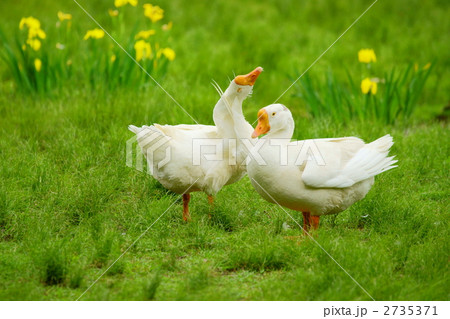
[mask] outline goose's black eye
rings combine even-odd
[[[272,116],[275,116],[276,114],[276,112],[274,112],[273,111]]]

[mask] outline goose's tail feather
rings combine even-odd
[[[136,134],[138,134],[141,129],[141,128],[138,127],[133,125],[129,125],[128,128],[130,131]]]
[[[397,160],[394,160],[394,156],[388,156],[389,151],[393,143],[393,138],[388,134],[366,145],[358,151],[352,159],[345,166],[344,170],[350,179],[356,182],[369,178],[396,167]]]
[[[166,135],[159,129],[155,125],[147,126],[145,125],[141,127],[137,127],[133,125],[129,125],[128,128],[130,131],[136,134],[138,144],[140,145],[143,151],[146,151],[149,147],[155,150],[159,147],[170,141],[170,137]]]

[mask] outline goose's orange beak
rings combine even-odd
[[[263,70],[263,68],[262,67],[258,67],[251,72],[245,75],[241,75],[237,76],[234,80],[236,84],[241,85],[253,86],[259,76]]]
[[[252,138],[255,138],[270,131],[270,127],[269,122],[267,111],[265,109],[261,109],[258,113],[258,123],[253,133],[252,134]]]

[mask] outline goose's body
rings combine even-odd
[[[188,203],[190,199],[189,192],[202,191],[209,195],[211,199],[223,186],[239,181],[245,174],[245,159],[247,155],[245,147],[238,142],[237,137],[243,134],[250,136],[253,130],[250,124],[246,122],[242,110],[242,102],[252,91],[253,85],[258,75],[262,72],[262,68],[258,68],[247,75],[236,77],[230,84],[217,103],[214,108],[213,115],[215,126],[209,125],[166,125],[154,124],[150,126],[137,127],[130,124],[129,129],[136,134],[138,143],[143,153],[146,158],[152,174],[164,187],[172,191],[183,195],[184,205],[183,216],[185,220],[189,219]],[[213,156],[219,153],[218,157]]]
[[[151,170],[151,175],[166,188],[176,193],[181,194],[198,191],[202,191],[209,195],[215,195],[224,186],[237,181],[244,176],[245,170],[241,164],[245,157],[240,161],[236,160],[237,165],[229,165],[227,160],[207,160],[204,155],[216,153],[215,145],[204,145],[210,141],[218,142],[224,146],[223,159],[236,157],[236,148],[229,148],[224,141],[224,137],[218,131],[217,126],[207,125],[166,125],[155,124],[141,127],[130,126],[130,130],[136,133],[138,142]],[[194,144],[197,139],[201,152],[198,158],[200,164],[195,165]],[[166,164],[165,159],[169,159]]]
[[[263,109],[258,113],[259,123],[252,137],[268,132],[266,136],[260,139],[256,147],[260,156],[264,163],[256,158],[250,158],[247,166],[248,174],[253,185],[259,194],[266,200],[303,213],[306,229],[312,218],[313,226],[318,227],[318,217],[322,215],[339,213],[357,201],[365,197],[374,182],[374,176],[392,168],[395,162],[392,157],[388,157],[389,148],[393,145],[392,137],[388,135],[384,136],[369,144],[356,137],[350,137],[296,141],[291,141],[294,128],[292,116],[287,108],[279,104],[274,104]]]

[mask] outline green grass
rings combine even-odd
[[[179,197],[164,190],[150,176],[125,166],[125,143],[132,135],[127,129],[128,124],[142,125],[154,122],[172,124],[193,122],[161,90],[151,86],[143,90],[89,90],[79,83],[73,83],[49,98],[16,93],[4,65],[0,63],[0,300],[74,300]],[[354,135],[370,141],[387,133],[393,135],[395,143],[392,152],[399,160],[399,167],[379,176],[367,197],[339,215],[323,217],[316,239],[376,300],[448,300],[449,210],[449,124],[432,119],[448,103],[450,50],[443,31],[448,29],[449,5],[444,1],[380,1],[309,71],[319,77],[330,67],[345,80],[345,67],[357,63],[357,50],[370,46],[377,52],[379,72],[414,63],[436,62],[413,118],[407,123],[386,126],[357,121],[344,124],[325,117],[309,119],[304,101],[290,91],[280,100],[293,111],[296,122],[295,139]],[[288,239],[301,234],[301,230],[280,208],[264,201],[253,189],[247,177],[238,183],[226,187],[218,194],[211,219],[206,195],[194,192],[191,203],[192,223],[182,222],[180,200],[83,296],[82,300],[370,300],[366,294],[309,238]],[[212,124],[212,108],[218,96],[209,83],[212,77],[224,88],[233,72],[244,74],[259,64],[266,69],[255,86],[253,97],[244,103],[245,111],[250,122],[256,120],[256,111],[271,102],[332,43],[371,2],[296,2],[262,1],[244,4],[240,1],[213,2],[210,7],[197,3],[173,1],[163,6],[174,22],[173,41],[177,55],[161,84],[201,123]],[[57,11],[70,12],[89,26],[88,18],[72,3],[46,0],[31,4],[27,10],[16,4],[0,3],[5,32],[13,31],[22,16],[34,15],[47,23],[53,23]],[[84,1],[90,12],[106,12],[111,0],[94,4]],[[301,213],[290,212],[301,225]]]

